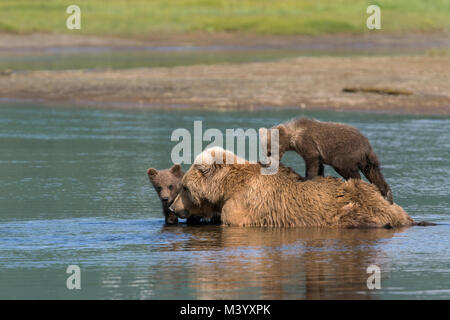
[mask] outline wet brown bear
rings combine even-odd
[[[261,175],[261,164],[253,163],[236,164],[243,160],[218,147],[206,150],[198,156],[182,180],[183,188],[170,208],[177,216],[185,218],[197,214],[190,209],[202,205],[203,200],[220,207],[222,224],[235,226],[322,227],[341,228],[364,227],[396,227],[413,225],[413,221],[402,208],[385,200],[374,186],[359,179],[351,179],[345,182],[336,178],[318,178],[304,182],[293,179],[291,173],[281,165],[277,173],[270,175]],[[231,164],[223,164],[227,156],[235,161]]]
[[[377,186],[383,196],[392,204],[393,202],[392,192],[383,175],[380,169],[380,163],[367,138],[363,135],[355,128],[344,124],[328,122],[328,123],[310,119],[300,118],[276,126],[271,129],[279,129],[279,155],[271,155],[271,145],[270,130],[268,130],[267,139],[267,144],[268,156],[271,160],[280,161],[286,151],[295,151],[304,159],[306,168],[305,173],[305,179],[308,180],[318,176],[324,176],[324,164],[332,166],[338,174],[347,180],[351,178],[356,179],[361,179],[359,171],[361,170],[367,179],[372,183]],[[263,133],[260,138],[264,139]]]
[[[169,169],[159,170],[152,168],[148,168],[147,172],[149,179],[162,203],[163,211],[165,218],[165,222],[168,224],[173,224],[178,223],[178,219],[173,213],[168,210],[173,201],[176,197],[181,189],[181,181],[184,174],[179,164],[175,164]]]
[[[170,169],[158,170],[150,167],[147,171],[149,179],[158,195],[161,201],[166,224],[177,224],[178,220],[175,214],[168,209],[180,191],[182,186],[181,182],[184,174],[179,164],[175,164]],[[216,209],[208,203],[204,202],[201,208],[194,208],[198,211],[202,210],[202,212],[197,212],[195,216],[187,219],[186,223],[191,225],[202,224],[215,224],[220,223],[220,217],[218,217],[217,209]]]

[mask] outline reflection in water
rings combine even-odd
[[[184,267],[182,271],[179,264],[166,264],[166,275],[182,275],[188,279],[188,285],[196,290],[200,299],[233,299],[248,295],[255,296],[264,299],[317,299],[321,298],[354,299],[367,299],[372,297],[366,283],[369,274],[365,271],[369,265],[383,262],[385,255],[381,249],[377,248],[377,244],[383,239],[391,238],[396,231],[383,229],[369,230],[336,230],[289,228],[245,228],[213,226],[209,227],[163,227],[162,233],[188,234],[190,240],[169,245],[163,250],[172,251],[191,251],[188,272]],[[384,272],[388,266],[383,264]]]
[[[0,299],[103,299],[120,298],[124,299],[269,298],[380,298],[384,299],[423,298],[449,299],[450,267],[450,206],[448,184],[450,176],[448,150],[450,146],[450,118],[302,111],[296,109],[219,112],[215,111],[171,110],[129,111],[61,108],[16,104],[3,104],[0,108],[0,263]],[[395,199],[414,219],[438,222],[439,226],[426,228],[414,227],[403,230],[330,230],[227,228],[216,226],[189,227],[185,226],[165,227],[160,202],[148,181],[146,171],[148,167],[164,168],[170,166],[170,153],[176,142],[169,142],[173,128],[192,128],[193,120],[203,120],[204,129],[255,128],[273,125],[301,115],[321,120],[343,122],[357,127],[368,137],[383,163],[383,172],[394,192]],[[82,291],[66,289],[67,265],[78,264],[82,271]],[[381,290],[368,291],[366,287],[366,267],[373,263],[381,267]],[[286,155],[285,163],[299,172],[304,172],[303,163],[295,153]],[[330,167],[326,167],[325,175],[335,174]]]

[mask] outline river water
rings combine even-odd
[[[358,299],[450,298],[450,118],[355,113],[309,112],[296,109],[222,112],[186,110],[169,110],[131,111],[60,107],[3,102],[0,109],[0,298],[75,299],[303,299],[307,298]],[[339,121],[358,127],[370,140],[382,163],[385,176],[393,191],[395,200],[415,219],[431,221],[440,224],[432,227],[414,227],[397,230],[336,230],[265,228],[236,228],[216,226],[165,226],[159,201],[146,176],[147,167],[165,168],[170,166],[170,151],[176,143],[169,140],[174,128],[193,129],[193,120],[203,120],[203,128],[257,128],[271,125],[302,115],[328,121]],[[68,265],[79,265],[81,272],[81,290],[69,290],[66,285]],[[369,265],[379,266],[381,273],[381,289],[368,290]],[[296,154],[287,154],[283,161],[303,174],[303,161]],[[331,168],[326,168],[326,175],[336,175]]]
[[[228,46],[182,47],[183,46],[138,48],[97,48],[93,47],[81,48],[48,48],[44,50],[39,50],[27,48],[17,49],[12,51],[0,49],[0,71],[5,70],[23,71],[34,70],[100,69],[117,69],[147,67],[168,67],[203,64],[232,63],[242,63],[268,61],[305,56],[366,56],[389,55],[421,55],[426,54],[426,50],[422,48],[394,47],[387,48],[357,44],[342,48],[332,48],[320,44],[315,46],[284,48]]]

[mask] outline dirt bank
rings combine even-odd
[[[190,66],[184,67],[119,70],[73,71],[52,71],[16,72],[0,75],[0,98],[37,99],[50,102],[114,106],[120,106],[126,108],[141,108],[185,106],[212,108],[237,108],[250,109],[262,106],[287,107],[297,107],[307,109],[357,110],[396,113],[450,115],[450,57],[359,57],[357,58],[299,58],[280,61],[231,65]],[[363,90],[343,90],[346,88],[363,88]],[[395,94],[383,94],[383,90],[392,91]]]

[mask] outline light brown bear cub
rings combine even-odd
[[[392,191],[381,173],[379,160],[372,148],[367,138],[363,135],[355,128],[344,124],[329,122],[323,122],[304,118],[300,118],[276,126],[271,129],[279,129],[279,154],[275,155],[271,154],[271,140],[270,129],[267,132],[267,147],[269,160],[280,161],[286,151],[295,151],[305,160],[305,179],[309,180],[315,177],[324,175],[324,164],[332,166],[338,174],[347,180],[351,178],[356,179],[361,179],[359,171],[361,170],[367,179],[372,183],[377,186],[383,196],[391,203],[393,203]],[[262,134],[261,139],[266,138]]]
[[[184,174],[179,164],[174,164],[171,168],[162,170],[158,170],[150,167],[147,171],[148,177],[162,203],[163,211],[165,218],[165,224],[174,224],[178,223],[178,219],[173,213],[168,210],[173,201],[176,197],[181,189],[182,186],[181,181]]]
[[[148,168],[147,173],[150,181],[161,200],[166,224],[177,224],[178,220],[175,214],[168,209],[182,188],[182,184],[181,182],[184,174],[179,164],[174,164],[170,169],[159,170],[152,168]],[[201,208],[197,208],[196,215],[187,219],[186,223],[190,225],[207,224],[215,224],[220,223],[220,217],[218,216],[217,209],[212,206],[208,203],[204,202]]]
[[[194,163],[184,176],[182,182],[183,188],[169,209],[179,217],[184,218],[203,213],[194,209],[206,201],[220,210],[222,223],[233,226],[307,227],[353,228],[358,227],[396,227],[413,225],[415,223],[402,208],[383,199],[376,187],[361,180],[351,179],[345,182],[340,179],[330,177],[326,178],[321,177],[303,182],[295,178],[290,170],[281,164],[279,170],[274,175],[261,175],[261,164],[246,162],[239,164],[243,160],[228,151],[217,147],[206,150],[197,157]],[[226,158],[235,160],[230,164],[224,162]]]

